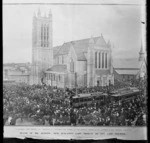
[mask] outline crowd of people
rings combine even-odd
[[[112,101],[104,103],[103,101],[95,102],[93,100],[92,104],[89,104],[77,107],[73,107],[71,103],[71,98],[75,93],[75,89],[69,90],[71,89],[60,89],[56,87],[45,86],[41,85],[25,85],[5,84],[3,87],[3,112],[4,126],[10,120],[9,125],[16,125],[16,120],[20,118],[21,120],[26,119],[32,119],[40,125],[84,125],[107,126],[135,126],[146,125],[146,121],[145,117],[147,114],[146,103],[146,99],[144,93],[144,89],[142,93],[138,95],[137,98],[131,99],[125,102],[117,101],[112,100]],[[109,89],[113,90],[128,86],[130,85],[125,85],[115,81],[115,86],[110,85],[109,87],[102,87],[82,88],[78,88],[78,93],[92,93],[101,91],[102,92],[107,93]],[[133,82],[130,86],[134,86],[138,87],[140,82]],[[142,88],[145,86],[141,87]],[[10,119],[11,116],[11,121]]]
[[[51,87],[47,86],[35,85],[31,86],[27,85],[26,86],[12,85],[4,85],[3,90],[3,100],[4,120],[6,121],[9,116],[16,119],[19,118],[33,118],[37,121],[40,121],[45,116],[46,116],[50,115],[51,119],[55,119],[58,120],[58,119],[67,125],[69,121],[70,123],[69,114],[70,107],[67,93],[60,89],[52,89]]]
[[[86,105],[75,108],[74,109],[74,115],[78,122],[73,124],[88,125],[107,126],[141,126],[146,125],[146,121],[145,116],[147,113],[146,109],[146,105],[145,98],[138,96],[138,97],[125,102],[119,102],[121,101],[115,102],[115,101],[107,103],[108,104],[101,104],[101,102],[97,103],[93,103],[90,105]]]

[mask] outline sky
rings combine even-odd
[[[17,63],[24,62],[31,62],[32,56],[32,24],[33,12],[37,13],[39,7],[43,16],[46,12],[47,16],[50,9],[51,9],[53,17],[53,46],[61,45],[65,42],[92,37],[99,36],[102,34],[107,43],[109,39],[114,48],[112,49],[114,58],[137,58],[139,51],[141,47],[142,42],[145,49],[145,43],[143,37],[144,29],[141,21],[144,21],[142,12],[143,8],[139,3],[135,3],[136,5],[78,5],[74,5],[50,4],[52,5],[28,4],[24,5],[20,4],[16,5],[10,4],[9,5],[5,3],[9,0],[5,0],[3,6],[3,62],[6,63],[13,62]]]

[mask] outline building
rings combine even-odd
[[[4,82],[7,81],[5,82],[10,81],[14,81],[16,83],[24,83],[29,84],[30,80],[30,67],[26,64],[4,64],[3,67],[3,80]]]
[[[137,58],[133,59],[114,59],[113,63],[114,71],[114,78],[118,80],[124,81],[128,81],[134,79],[138,78],[137,77],[137,75],[139,71],[139,65],[138,67],[139,62]]]
[[[141,49],[139,53],[139,58],[129,59],[114,59],[113,63],[114,71],[114,78],[122,81],[129,81],[133,79],[144,78],[144,77],[146,74],[146,65],[145,56],[142,45],[141,48]]]
[[[139,71],[137,75],[137,78],[139,78],[143,79],[147,77],[147,73],[146,64],[146,56],[143,49],[143,46],[141,46],[141,49],[139,53]]]
[[[52,15],[50,11],[48,16],[42,16],[39,9],[38,14],[33,16],[33,33],[32,37],[33,37],[32,60],[32,80],[31,84],[40,84],[43,82],[49,85],[60,87],[64,88],[65,87],[73,88],[79,86],[77,87],[88,86],[86,87],[95,86],[105,86],[109,84],[109,82],[114,83],[114,78],[112,65],[111,50],[111,46],[110,41],[106,42],[103,36],[95,37],[79,40],[67,42],[59,46],[53,47],[52,44]]]
[[[38,84],[41,82],[41,78],[45,77],[44,76],[44,73],[47,69],[53,65],[53,55],[52,38],[52,15],[50,10],[49,13],[48,18],[46,15],[44,16],[41,15],[40,8],[39,10],[36,17],[36,15],[33,16],[33,21],[32,38],[32,70],[31,75],[32,77],[30,82],[32,83],[30,84]]]
[[[90,38],[74,41],[68,42],[58,47],[54,47],[54,65],[50,68],[46,70],[47,83],[51,85],[64,87],[66,86],[72,88],[76,86],[76,84],[81,87],[82,86],[98,86],[96,85],[103,86],[108,85],[110,79],[111,80],[113,84],[113,74],[111,70],[111,49],[109,43],[106,43],[102,35],[101,37],[96,37]]]

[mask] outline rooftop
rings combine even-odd
[[[133,58],[135,59],[114,59],[113,62],[113,67],[116,69],[122,69],[120,68],[125,69],[138,69],[139,67],[139,62],[138,58]]]
[[[67,66],[65,65],[55,65],[50,68],[46,70],[48,71],[61,72],[66,72],[67,70]]]
[[[137,74],[139,70],[116,70],[117,73],[121,75],[136,75]]]
[[[69,50],[71,46],[73,47],[76,53],[78,60],[85,61],[86,59],[85,55],[83,54],[87,52],[89,45],[90,40],[92,39],[94,41],[95,45],[100,45],[98,46],[106,47],[108,46],[106,42],[103,37],[104,36],[98,36],[100,37],[96,37],[84,39],[72,41],[64,43],[63,45],[54,47],[54,56],[63,55],[65,55],[69,53]]]

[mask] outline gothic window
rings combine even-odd
[[[41,27],[41,47],[43,47],[43,24]]]
[[[107,53],[105,53],[105,68],[107,68]]]
[[[101,68],[101,53],[99,51],[99,68]]]
[[[71,59],[70,66],[70,71],[73,72],[74,72],[74,63],[73,59]]]
[[[49,46],[48,41],[49,43],[49,27],[47,25],[47,48]]]
[[[95,52],[95,68],[97,68],[97,52]]]
[[[46,40],[46,27],[44,25],[44,44]]]
[[[104,53],[102,53],[102,68],[104,68]]]
[[[49,27],[47,27],[47,42],[49,38]]]

